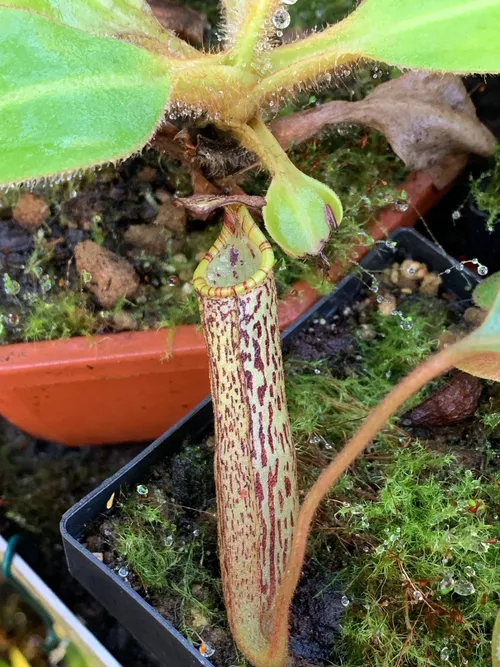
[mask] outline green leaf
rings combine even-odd
[[[457,344],[462,348],[463,358],[456,364],[457,368],[476,376],[489,380],[500,381],[500,292],[499,290],[483,324],[471,334]]]
[[[500,72],[500,50],[498,42],[498,33],[500,26],[500,0],[367,0],[346,20],[339,38],[354,49],[352,53],[404,67],[461,72]]]
[[[323,31],[275,49],[268,54],[269,73],[258,89],[259,93],[267,95],[275,90],[315,79],[321,74],[363,57],[407,68],[462,73],[489,73],[500,72],[500,49],[498,45],[498,30],[500,26],[500,0],[364,0],[357,9],[344,20]]]
[[[90,35],[29,12],[0,6],[0,184],[36,179],[124,158],[143,147],[161,118],[168,98],[170,78],[166,59],[122,41]]]
[[[500,272],[496,272],[487,278],[481,281],[481,282],[475,289],[473,293],[473,299],[476,305],[486,310],[491,308],[500,289]]]
[[[163,30],[154,17],[149,6],[144,0],[6,0],[0,5],[15,8],[31,10],[60,23],[94,33],[104,35],[139,32],[156,37]]]

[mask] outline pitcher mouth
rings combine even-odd
[[[262,233],[244,205],[225,207],[224,223],[220,235],[194,271],[193,286],[202,297],[215,298],[225,298],[244,295],[264,282],[271,274],[274,263],[274,254],[270,244]]]

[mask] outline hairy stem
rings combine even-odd
[[[186,109],[192,109],[200,115],[204,113],[213,121],[223,123],[244,123],[256,113],[256,109],[251,98],[248,94],[248,90],[255,84],[255,76],[250,72],[225,64],[226,53],[212,56],[203,56],[197,59],[173,61],[171,65],[172,77],[172,88],[169,102],[173,105],[177,104]]]
[[[428,382],[448,370],[464,355],[465,349],[463,341],[436,354],[418,367],[392,390],[370,414],[363,425],[320,476],[307,495],[300,510],[292,547],[292,555],[290,559],[277,596],[272,618],[271,645],[280,642],[280,638],[288,632],[288,614],[294,591],[299,579],[306,550],[307,539],[312,521],[319,504],[337,480],[369,444],[386,422],[405,401]]]
[[[286,153],[267,126],[259,117],[255,117],[245,125],[230,128],[238,138],[242,145],[257,156],[261,160],[262,164],[270,173],[274,177],[279,173],[285,171],[285,164],[288,168],[292,164]]]
[[[356,62],[359,58],[348,53],[333,53],[321,52],[317,54],[297,61],[280,69],[265,77],[252,91],[252,98],[258,108],[266,101],[313,85],[323,77],[342,70]]]
[[[277,310],[277,298],[272,268],[274,260],[271,248],[244,207],[226,209],[225,224],[219,238],[196,270],[193,283],[198,292],[208,353],[215,422],[216,449],[214,462],[217,493],[219,548],[225,603],[231,628],[237,645],[255,667],[282,667],[286,664],[288,635],[287,631],[270,647],[270,616],[290,553],[298,507],[295,456],[287,410]]]
[[[265,48],[265,42],[273,28],[271,20],[279,5],[279,0],[243,0],[238,7],[229,13],[230,25],[236,32],[233,37],[232,57],[232,64],[245,69],[254,66],[256,59],[256,52]],[[240,14],[239,20],[236,13]]]

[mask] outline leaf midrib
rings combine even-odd
[[[168,77],[156,77],[146,80],[138,81],[137,76],[110,74],[106,75],[89,75],[76,77],[72,75],[65,77],[61,77],[51,82],[37,83],[19,87],[11,91],[0,91],[0,110],[12,106],[26,104],[50,95],[66,97],[74,92],[83,93],[86,89],[95,92],[101,89],[105,91],[114,90],[127,90],[133,88],[156,88],[159,81],[165,81],[165,94],[168,90],[169,84]]]

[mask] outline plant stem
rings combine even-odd
[[[252,91],[252,96],[258,109],[267,99],[276,98],[280,101],[280,96],[311,86],[323,75],[329,76],[331,72],[338,70],[343,66],[348,66],[356,62],[359,58],[348,53],[320,52],[316,55],[295,61],[291,64],[278,69],[263,79]]]
[[[261,160],[262,164],[270,173],[274,177],[279,173],[286,171],[291,166],[295,169],[288,156],[274,136],[263,121],[258,117],[254,117],[248,124],[231,128],[238,138],[244,147],[253,153]]]
[[[232,50],[231,63],[243,69],[249,68],[256,64],[256,51],[260,48],[265,49],[265,43],[259,45],[259,42],[265,42],[272,27],[271,19],[279,4],[279,0],[245,0],[238,9],[242,16],[236,28],[237,32],[234,36],[234,42]]]
[[[288,632],[288,614],[294,591],[298,582],[303,564],[310,527],[319,504],[334,484],[372,440],[387,421],[405,401],[428,382],[448,370],[461,358],[470,351],[462,341],[439,352],[418,367],[394,388],[370,414],[356,434],[345,446],[320,476],[307,495],[301,508],[294,536],[291,556],[278,593],[272,616],[271,645],[278,644],[283,634]]]

